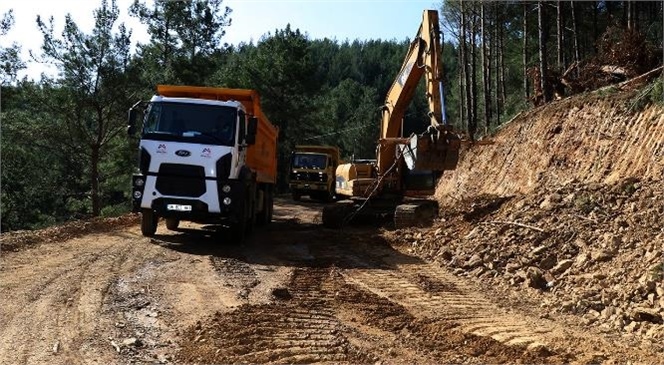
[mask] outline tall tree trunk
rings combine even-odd
[[[506,87],[505,78],[504,45],[504,27],[500,26],[499,29],[499,67],[497,76],[500,78],[500,89],[499,87],[500,95],[500,99],[501,105],[505,106],[506,100]],[[497,23],[502,25],[502,17],[503,13],[501,13],[501,22]]]
[[[574,60],[577,65],[575,69],[575,73],[576,77],[579,77],[579,69],[578,64],[580,60],[579,52],[578,37],[578,32],[576,17],[576,10],[574,5],[575,1],[570,1],[573,32],[573,40],[574,56]]]
[[[639,25],[639,10],[642,6],[639,1],[635,1],[632,5],[632,13],[633,25],[633,29],[637,30],[640,28]]]
[[[91,196],[92,206],[92,213],[95,218],[101,214],[101,202],[99,188],[99,173],[100,151],[100,147],[98,144],[94,144],[90,147],[92,147],[90,163]]]
[[[494,80],[494,86],[493,90],[494,95],[495,115],[496,125],[500,125],[500,120],[502,112],[502,105],[500,99],[500,93],[499,91],[500,87],[499,66],[500,42],[499,31],[501,23],[501,8],[499,4],[494,3],[494,26],[493,30],[494,34],[493,39],[494,39],[493,46],[494,51],[492,52],[493,56],[493,61],[495,73]]]
[[[525,99],[528,100],[530,96],[529,94],[528,79],[528,71],[527,73],[528,65],[528,5],[527,1],[523,1],[523,51],[522,55],[523,65],[523,86]]]
[[[464,60],[463,51],[461,44],[462,40],[460,36],[459,41],[458,50],[458,54],[460,69],[458,73],[459,97],[459,116],[460,128],[466,129],[466,125],[465,122],[466,118],[465,107],[465,98],[464,79],[465,77],[463,64]]]
[[[544,5],[543,1],[538,1],[538,25],[539,47],[539,58],[540,80],[540,85],[542,93],[542,102],[547,103],[550,99],[548,91],[548,86],[546,80],[547,66],[546,53],[546,29],[544,15]]]
[[[475,9],[471,9],[471,19],[470,40],[471,38],[470,47],[471,58],[470,69],[470,77],[471,99],[471,105],[472,109],[470,123],[472,123],[471,129],[475,132],[477,131],[477,121],[478,119],[477,114],[478,106],[477,77],[477,17],[474,12]],[[472,3],[474,8],[475,3]]]
[[[557,12],[556,17],[557,54],[557,67],[559,71],[563,71],[562,70],[564,66],[563,62],[563,35],[562,6],[561,1],[557,0],[556,9]]]
[[[596,54],[597,53],[597,49],[598,31],[598,6],[597,1],[593,1],[592,3],[593,9],[593,41],[592,45],[594,52],[592,53]]]
[[[481,31],[482,53],[482,58],[481,56],[482,64],[483,86],[484,112],[484,117],[485,133],[488,133],[491,123],[491,109],[490,86],[490,70],[488,49],[487,40],[488,42],[488,37],[486,33],[486,20],[487,16],[486,11],[486,6],[485,2],[481,2]]]
[[[466,99],[466,108],[467,122],[469,138],[473,139],[475,132],[472,125],[472,98],[470,84],[469,56],[467,44],[468,26],[465,10],[464,1],[460,0],[461,10],[461,37],[462,39],[461,44],[463,56],[464,79]]]

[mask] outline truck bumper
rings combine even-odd
[[[219,201],[212,204],[219,207],[219,212],[211,211],[209,202],[191,197],[167,196],[151,193],[149,198],[143,196],[148,189],[144,189],[147,180],[140,174],[134,174],[133,179],[133,211],[138,212],[144,209],[151,209],[160,217],[177,219],[202,223],[218,223],[226,221],[231,222],[239,221],[244,215],[246,193],[249,186],[246,181],[236,180],[217,180],[215,185],[216,191],[212,194],[205,194],[214,196]],[[136,181],[141,179],[145,182],[142,185]]]
[[[289,186],[292,191],[297,191],[305,193],[308,192],[318,192],[325,191],[329,190],[327,183],[311,182],[299,182],[295,183],[290,183]]]

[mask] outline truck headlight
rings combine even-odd
[[[222,191],[225,193],[229,193],[231,190],[231,186],[229,185],[225,185],[222,187]]]
[[[139,199],[143,196],[142,195],[141,191],[134,191],[133,196],[135,199]]]
[[[226,196],[223,200],[223,204],[227,206],[231,204],[232,201],[231,198],[227,197]]]
[[[137,187],[143,187],[145,182],[143,178],[136,178],[134,182]]]

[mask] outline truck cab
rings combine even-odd
[[[132,180],[133,210],[142,213],[142,233],[147,236],[154,236],[159,218],[164,218],[168,229],[177,229],[180,220],[209,224],[218,223],[239,232],[234,232],[240,239],[260,214],[262,222],[269,219],[273,179],[259,180],[260,167],[252,166],[250,155],[259,133],[259,118],[248,111],[246,104],[229,96],[227,101],[203,97],[200,90],[227,95],[231,89],[224,89],[166,86],[159,86],[158,95],[154,95],[145,108],[139,143],[138,171],[134,174]],[[130,133],[135,124],[137,116],[136,105],[129,113]],[[272,155],[276,171],[276,131],[273,136]],[[266,161],[270,161],[269,147]]]
[[[299,200],[302,196],[307,195],[311,198],[323,201],[327,201],[334,197],[335,189],[335,180],[334,178],[336,169],[339,164],[339,148],[331,146],[310,146],[300,145],[292,152],[290,164],[289,186],[294,200]]]

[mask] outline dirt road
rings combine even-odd
[[[3,252],[0,277],[0,364],[252,363],[479,363],[520,362],[537,363],[662,362],[658,354],[647,348],[628,348],[618,337],[593,332],[563,318],[541,318],[527,309],[538,304],[514,299],[511,295],[487,288],[410,254],[405,245],[390,240],[383,230],[367,227],[352,227],[339,231],[325,230],[319,223],[321,206],[307,201],[296,203],[279,200],[273,224],[258,231],[245,245],[223,243],[205,227],[188,224],[177,232],[167,231],[162,223],[154,239],[143,238],[137,225],[72,239],[24,247],[16,252]]]

